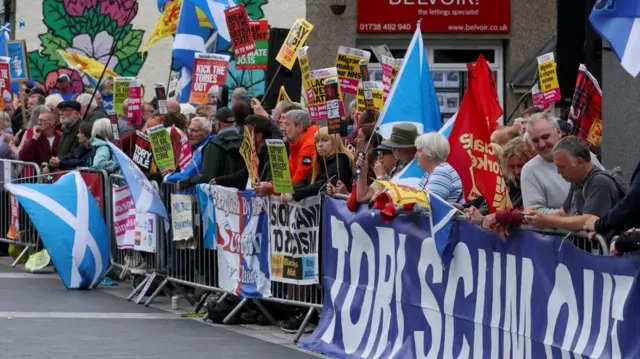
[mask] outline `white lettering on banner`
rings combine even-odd
[[[433,5],[431,6],[440,5],[450,6],[454,5],[458,6],[471,5],[479,5],[479,0],[389,0],[389,5],[403,5],[407,6],[418,5]]]
[[[378,240],[358,222],[351,223],[349,228],[338,217],[330,216],[331,248],[337,255],[331,264],[336,266],[335,277],[329,290],[329,296],[335,310],[319,340],[333,344],[336,332],[340,333],[345,354],[355,354],[363,358],[394,357],[406,344],[409,336],[413,338],[413,351],[417,358],[462,358],[475,357],[532,359],[534,354],[534,339],[549,359],[555,356],[553,350],[561,349],[563,359],[590,350],[589,357],[622,357],[617,325],[624,320],[625,303],[635,280],[630,276],[616,276],[604,273],[595,293],[597,278],[592,270],[583,270],[580,279],[563,263],[556,264],[555,274],[550,277],[553,287],[545,303],[532,303],[535,279],[534,264],[531,258],[480,249],[471,251],[468,243],[460,242],[456,244],[452,259],[446,269],[436,249],[434,238],[427,238],[422,241],[416,268],[420,291],[419,305],[426,323],[423,330],[405,333],[403,306],[409,303],[403,296],[403,280],[407,280],[408,273],[403,273],[405,267],[406,235],[388,227],[375,227]],[[546,324],[535,340],[532,333],[533,324]],[[581,296],[576,295],[574,282],[583,284]],[[489,291],[486,272],[492,271]],[[599,323],[593,323],[593,314],[600,315]],[[472,331],[467,322],[472,316],[474,323]],[[345,278],[347,263],[350,269],[350,276]],[[602,304],[594,309],[594,302],[600,303],[600,295]],[[488,333],[490,338],[487,344],[483,339]],[[487,266],[488,254],[492,262]],[[341,291],[348,282],[348,289]]]

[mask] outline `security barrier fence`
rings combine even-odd
[[[118,232],[122,232],[122,223],[117,221],[115,208],[119,206],[118,197],[126,185],[123,177],[119,175],[107,176],[106,172],[89,169],[79,169],[82,175],[101,208],[107,225],[111,230],[111,241],[110,266],[105,276],[122,279],[129,275],[134,278],[134,288],[127,299],[140,303],[146,297],[144,304],[148,306],[161,294],[180,294],[200,311],[213,294],[219,303],[229,296],[236,296],[235,292],[221,288],[217,248],[207,248],[204,243],[204,225],[199,201],[194,191],[177,191],[175,184],[152,182],[157,188],[170,217],[172,211],[171,198],[178,193],[192,197],[193,237],[186,240],[173,240],[172,231],[157,217],[148,231],[156,234],[155,247],[141,251],[131,247],[122,246],[117,240]],[[42,174],[37,164],[7,160],[0,160],[4,172],[0,187],[0,242],[23,246],[13,265],[19,263],[26,253],[41,247],[40,240],[27,215],[4,187],[5,182],[18,183],[53,183],[61,174]],[[229,323],[251,301],[272,325],[277,323],[267,308],[269,302],[306,308],[306,316],[293,341],[298,341],[314,314],[322,309],[324,296],[321,284],[322,224],[322,198],[318,198],[316,216],[318,255],[317,273],[314,284],[303,285],[271,278],[271,296],[266,298],[241,298],[233,310],[224,318],[223,323]],[[572,242],[575,246],[595,255],[609,255],[607,241],[598,235],[593,242],[589,240],[586,233],[571,233],[559,230],[542,230],[523,227],[549,236],[560,237],[562,241]],[[204,293],[198,298],[194,295],[196,288]],[[277,199],[268,200],[271,206],[276,206]],[[286,208],[283,212],[289,214],[294,209]],[[136,237],[136,241],[145,240]]]

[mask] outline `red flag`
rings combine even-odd
[[[581,64],[579,68],[575,89],[570,110],[569,118],[573,121],[573,128],[572,133],[589,143],[591,150],[595,152],[599,145],[602,132],[602,92],[597,81],[587,69],[585,65]]]
[[[490,144],[490,135],[498,126],[497,120],[503,113],[497,94],[494,77],[484,57],[481,54],[476,63],[468,65],[468,85],[454,124],[449,137],[451,151],[447,160],[456,170],[460,176],[463,183],[466,199],[471,200],[484,195],[491,213],[511,206],[511,204],[495,151]]]

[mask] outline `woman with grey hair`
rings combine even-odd
[[[93,152],[93,156],[89,160],[89,167],[97,169],[105,170],[108,174],[112,174],[118,170],[118,164],[115,160],[109,146],[108,141],[113,138],[113,134],[110,120],[107,118],[103,118],[95,121],[91,133],[91,138],[89,142]]]
[[[11,148],[11,143],[13,136],[11,125],[12,125],[10,116],[4,111],[0,113],[0,160],[5,159],[14,159],[15,156]],[[3,167],[5,166],[0,166],[0,181],[4,180],[3,179]]]
[[[418,162],[418,166],[425,171],[425,173],[419,185],[426,191],[436,195],[450,203],[464,203],[464,192],[462,183],[460,177],[454,168],[446,162],[448,156],[450,151],[449,143],[445,136],[437,132],[431,132],[417,137],[415,143],[417,151],[415,156]]]

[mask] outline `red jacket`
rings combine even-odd
[[[313,162],[315,155],[315,135],[319,128],[318,126],[312,125],[303,133],[299,141],[294,144],[290,143],[289,168],[292,179],[292,182],[294,186],[299,182],[305,179],[312,170],[313,168]]]
[[[53,146],[50,146],[48,139],[44,134],[41,134],[37,141],[32,138],[29,138],[19,153],[19,159],[22,161],[35,163],[39,165],[43,163],[48,163],[52,157],[57,157],[58,153],[59,144],[63,135],[57,131],[54,134]]]

